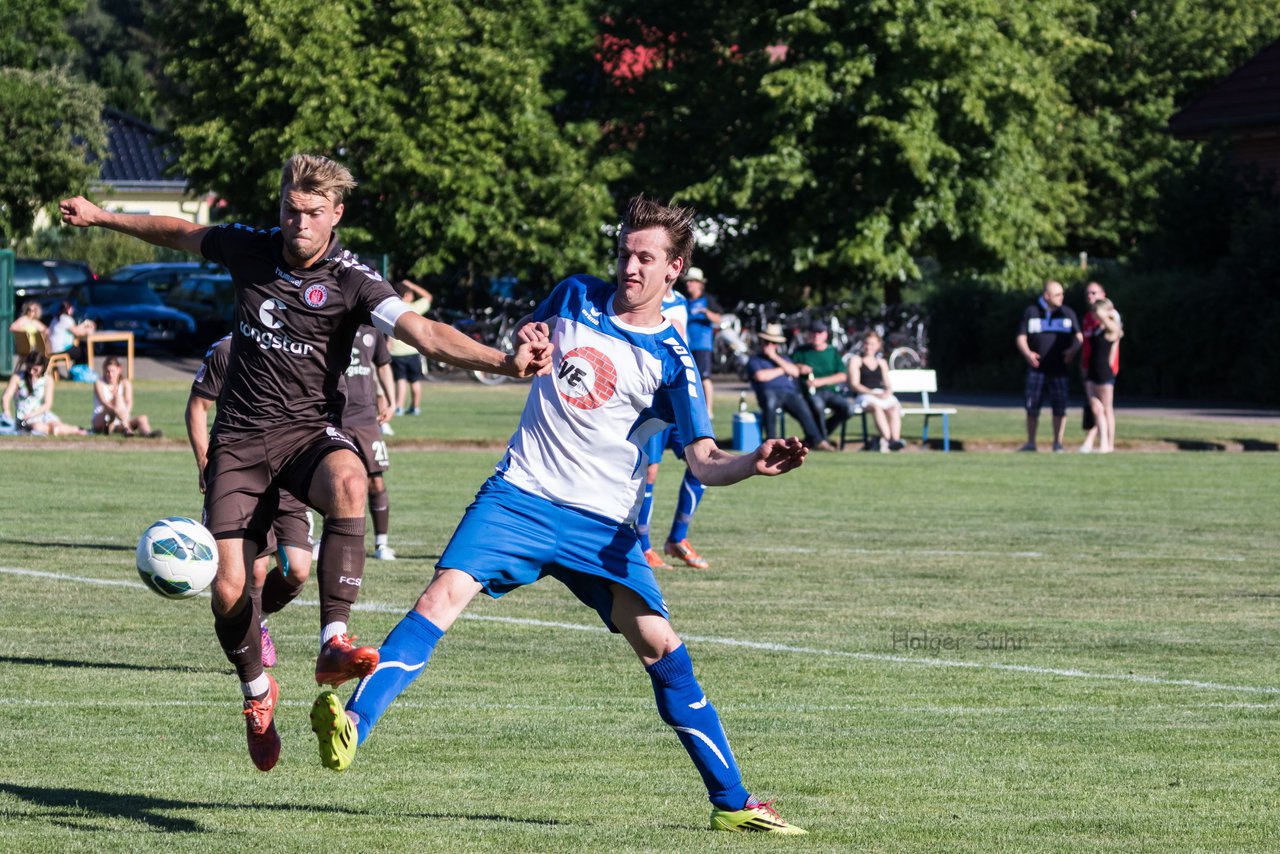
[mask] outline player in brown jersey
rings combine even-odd
[[[368,505],[374,528],[375,540],[374,557],[380,560],[396,560],[396,554],[389,544],[389,499],[383,475],[389,468],[389,453],[381,428],[391,417],[394,394],[394,381],[391,370],[391,358],[385,337],[372,326],[363,326],[357,331],[351,351],[351,361],[344,376],[344,394],[346,402],[342,418],[343,429],[357,446],[367,468],[369,478]]]
[[[363,580],[367,471],[349,438],[339,428],[343,403],[339,381],[348,364],[356,328],[369,323],[418,349],[423,355],[470,369],[527,377],[549,365],[550,349],[547,340],[527,340],[510,356],[411,311],[382,278],[341,247],[334,232],[344,213],[343,198],[356,184],[347,168],[324,157],[294,154],[282,168],[279,228],[261,230],[239,225],[207,227],[174,217],[107,212],[80,196],[61,201],[62,221],[78,227],[105,227],[158,245],[198,254],[229,268],[236,292],[230,365],[210,440],[205,501],[207,524],[218,543],[219,568],[211,589],[215,631],[240,680],[250,757],[261,771],[271,770],[281,745],[274,721],[279,686],[262,668],[260,622],[250,602],[251,567],[277,511],[281,488],[289,491],[324,514],[325,522],[317,568],[321,603],[321,650],[316,663],[316,682],[333,685],[373,672],[378,660],[376,649],[353,645],[347,621]]]
[[[281,610],[298,595],[310,574],[312,558],[311,519],[307,507],[289,492],[282,492],[278,512],[270,528],[265,546],[259,553],[252,567],[251,601],[260,613],[262,663],[267,669],[277,664],[277,651],[266,626],[268,616]],[[227,365],[230,359],[231,336],[227,335],[213,344],[206,353],[191,386],[185,414],[187,433],[197,464],[199,492],[206,493],[205,476],[208,454],[208,412],[215,405],[225,381]],[[272,554],[277,558],[275,569],[269,566]]]

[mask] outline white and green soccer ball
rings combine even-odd
[[[136,565],[139,575],[149,588],[161,596],[170,599],[183,599],[193,597],[208,588],[216,574],[218,564],[216,543],[208,530],[197,521],[184,517],[169,517],[153,523],[143,534],[136,549]]]

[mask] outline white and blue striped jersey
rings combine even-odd
[[[685,342],[668,321],[654,327],[636,327],[623,322],[614,315],[613,301],[616,285],[583,274],[562,281],[531,316],[548,324],[553,350],[551,375],[535,377],[518,427],[496,471],[512,485],[560,505],[570,506],[629,525],[638,511],[648,459],[644,451],[648,438],[673,423],[685,438],[713,437],[700,376]]]

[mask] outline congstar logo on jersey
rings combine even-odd
[[[264,301],[258,309],[258,320],[267,329],[260,329],[244,320],[240,322],[240,333],[253,341],[262,350],[279,350],[291,355],[304,356],[310,355],[313,349],[311,345],[292,338],[286,333],[279,333],[273,330],[282,330],[285,324],[282,318],[286,310],[285,304],[279,299],[271,298]]]

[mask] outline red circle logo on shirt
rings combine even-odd
[[[303,295],[304,300],[309,307],[316,309],[322,308],[327,302],[328,293],[326,287],[321,284],[313,284],[306,288]]]
[[[617,376],[613,363],[603,352],[591,347],[580,347],[572,350],[564,356],[555,370],[555,383],[560,396],[571,405],[583,410],[593,410],[603,405],[614,395]]]

